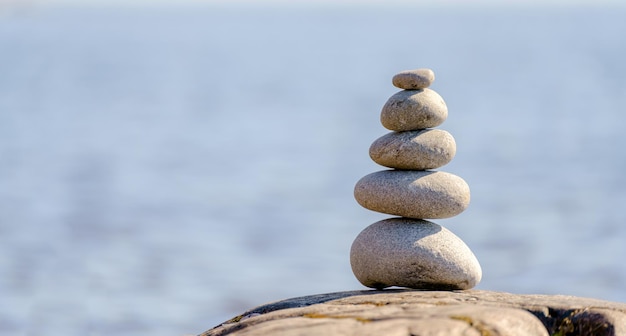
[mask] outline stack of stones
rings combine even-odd
[[[472,288],[481,280],[482,274],[480,264],[470,249],[461,239],[445,228],[426,219],[437,219],[453,217],[465,210],[470,200],[469,187],[463,179],[453,174],[434,170],[450,162],[456,153],[456,144],[453,137],[445,130],[433,129],[445,121],[448,113],[446,104],[436,92],[428,88],[434,80],[434,72],[428,68],[399,72],[393,79],[393,85],[403,90],[391,96],[382,109],[381,124],[391,132],[374,141],[370,148],[370,157],[377,163],[390,169],[369,174],[357,182],[354,193],[357,203],[370,210],[397,216],[374,223],[362,231],[353,242],[350,258],[353,273],[364,286],[380,289],[392,286],[439,290],[466,289]]]

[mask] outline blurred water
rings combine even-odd
[[[362,288],[351,273],[348,257],[351,242],[364,227],[386,216],[361,209],[352,198],[353,183],[366,174],[381,169],[368,159],[369,143],[386,132],[378,122],[381,105],[397,90],[389,83],[396,71],[419,67],[433,67],[438,78],[433,86],[447,101],[450,118],[440,127],[454,134],[459,148],[453,162],[441,169],[462,176],[472,188],[472,205],[458,217],[438,221],[464,239],[481,261],[485,277],[478,288],[523,293],[561,293],[626,302],[625,238],[626,168],[624,107],[626,103],[626,24],[623,9],[554,9],[290,8],[182,8],[118,9],[36,8],[0,12],[0,299],[0,333],[13,335],[196,334],[261,303],[302,295]]]

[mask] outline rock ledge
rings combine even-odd
[[[236,335],[462,335],[560,335],[626,335],[626,304],[580,297],[556,295],[525,295],[479,290],[449,291],[425,291],[402,289],[392,289],[383,291],[371,290],[341,292],[306,296],[279,301],[254,308],[201,334],[201,336]]]

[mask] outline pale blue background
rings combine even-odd
[[[450,117],[441,127],[457,138],[457,158],[441,169],[463,177],[473,190],[470,208],[455,218],[437,221],[461,237],[478,256],[485,275],[478,288],[519,293],[560,293],[626,302],[625,228],[626,181],[625,120],[626,88],[626,9],[615,7],[418,7],[203,7],[51,7],[28,5],[3,7],[0,16],[0,335],[179,335],[199,333],[247,309],[269,301],[317,293],[362,289],[350,271],[348,252],[353,239],[366,226],[386,216],[362,209],[352,198],[352,188],[359,177],[382,168],[370,161],[367,151],[371,142],[387,132],[379,123],[380,108],[395,91],[390,78],[400,70],[422,67],[434,68],[437,78],[432,88],[446,99]]]

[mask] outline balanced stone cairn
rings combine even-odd
[[[391,132],[374,141],[369,150],[370,157],[374,162],[392,169],[375,172],[360,179],[355,186],[354,195],[360,205],[372,211],[398,216],[377,222],[364,229],[353,242],[350,254],[351,267],[357,279],[365,286],[379,289],[396,286],[418,289],[447,290],[472,288],[481,280],[482,272],[479,262],[469,248],[461,239],[445,228],[427,220],[453,217],[465,210],[470,202],[470,189],[463,179],[453,174],[432,170],[451,162],[456,152],[455,139],[445,130],[433,129],[445,121],[448,113],[446,105],[440,95],[428,88],[434,80],[434,72],[428,68],[400,72],[392,78],[393,85],[403,90],[391,96],[382,109],[381,124]]]

